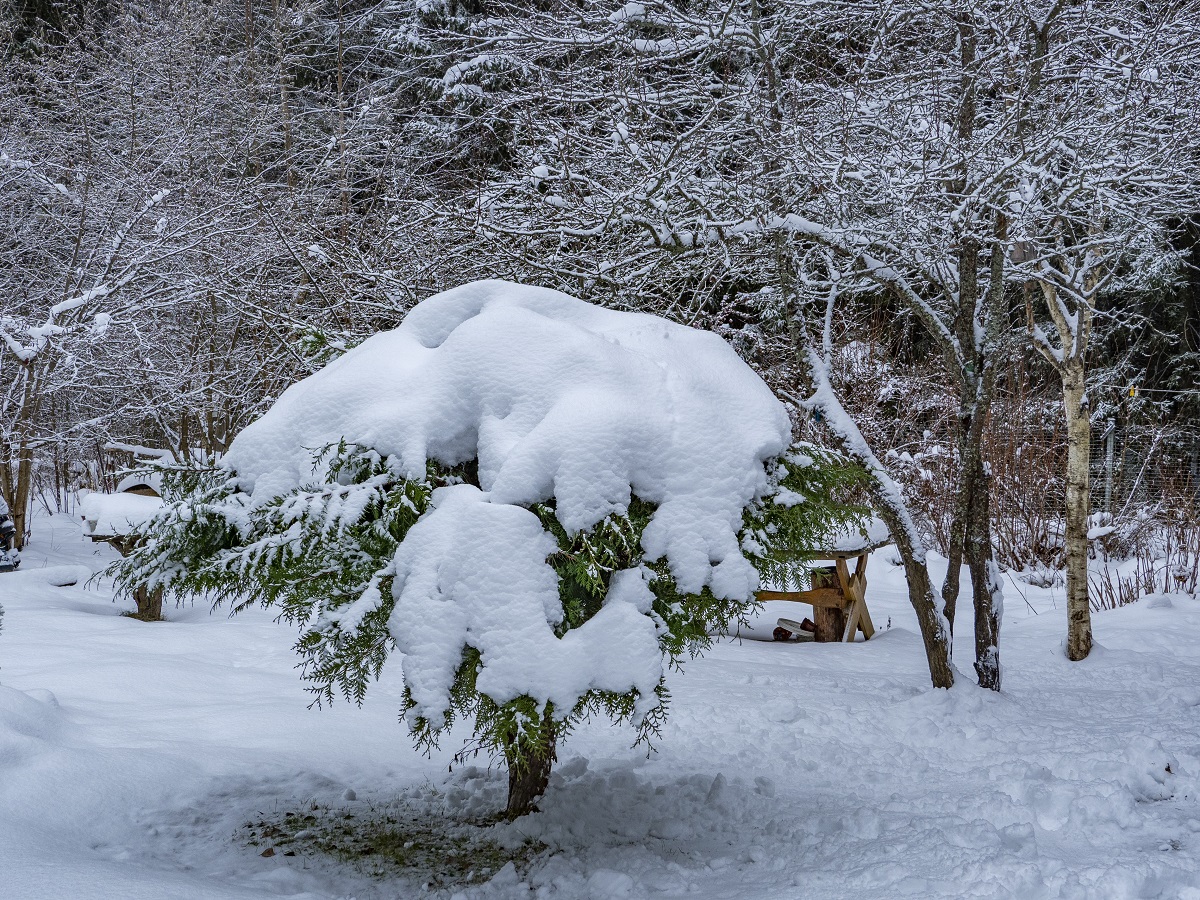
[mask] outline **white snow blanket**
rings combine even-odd
[[[247,846],[246,823],[318,806],[351,824],[440,814],[449,824],[492,817],[506,805],[507,774],[502,767],[449,766],[459,743],[447,740],[429,756],[398,751],[396,715],[404,684],[386,668],[361,709],[346,703],[315,710],[295,675],[294,630],[255,607],[232,619],[201,604],[168,608],[168,621],[148,625],[122,616],[104,579],[58,588],[49,583],[107,566],[116,551],[80,540],[77,519],[38,517],[23,569],[0,576],[0,601],[6,612],[0,643],[0,894],[5,900],[224,900],[386,898],[493,900],[687,899],[692,900],[883,900],[1200,898],[1200,600],[1158,596],[1094,616],[1097,647],[1083,664],[1064,659],[1062,589],[1019,584],[1024,598],[1005,616],[1005,691],[998,695],[975,688],[965,672],[953,691],[931,690],[919,629],[900,567],[873,553],[868,574],[878,635],[867,643],[794,645],[731,639],[667,677],[673,703],[666,738],[651,757],[604,717],[580,724],[561,753],[538,813],[476,832],[508,846],[532,839],[544,845],[519,872],[507,865],[478,885],[423,889],[429,870],[374,879],[366,865],[290,843]],[[965,568],[954,642],[963,668],[973,659],[973,611]],[[788,603],[770,604],[754,627],[767,636]],[[935,584],[945,576],[945,559],[931,553]],[[280,841],[309,826],[297,820]]]
[[[616,578],[603,611],[577,633],[558,639],[552,630],[563,618],[555,573],[545,559],[556,547],[527,506],[554,499],[557,518],[572,533],[626,510],[633,493],[658,507],[642,538],[647,560],[666,559],[681,590],[695,593],[708,585],[720,598],[749,599],[757,586],[757,573],[738,546],[743,509],[768,487],[765,464],[791,443],[787,412],[763,382],[720,337],[653,316],[605,309],[552,290],[487,280],[444,292],[417,304],[397,329],[373,337],[284,393],[268,413],[238,436],[223,461],[257,506],[312,481],[314,450],[343,441],[377,451],[407,477],[424,478],[428,458],[450,466],[477,458],[480,489],[465,485],[435,491],[433,507],[408,535],[397,553],[392,627],[418,707],[413,714],[434,718],[444,711],[464,643],[476,647],[484,657],[479,686],[500,703],[524,694],[568,708],[589,688],[652,693],[661,675],[661,657],[643,571]],[[376,591],[330,617],[350,628],[381,600]]]
[[[151,518],[163,507],[162,498],[129,493],[106,494],[97,492],[85,495],[80,502],[80,510],[83,520],[83,531],[86,536],[100,538],[123,537]]]

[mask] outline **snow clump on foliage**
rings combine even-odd
[[[224,462],[256,506],[306,485],[313,470],[312,449],[344,443],[370,448],[407,479],[422,478],[431,459],[449,468],[478,459],[478,489],[463,485],[435,490],[428,513],[406,538],[397,558],[393,625],[419,715],[444,714],[463,643],[471,643],[483,654],[479,688],[501,704],[523,694],[570,709],[591,687],[620,692],[633,688],[650,697],[661,676],[661,657],[644,577],[622,580],[601,611],[574,634],[554,636],[563,616],[556,575],[546,558],[558,548],[528,506],[553,501],[556,517],[569,534],[589,529],[611,514],[625,514],[633,494],[657,506],[641,537],[647,559],[665,558],[681,591],[698,594],[706,585],[721,599],[747,600],[757,585],[757,572],[738,549],[743,509],[768,487],[764,463],[787,449],[791,428],[785,408],[720,337],[648,315],[605,309],[548,289],[491,281],[447,291],[418,304],[396,330],[376,335],[284,393],[271,410],[237,437]],[[378,602],[373,594],[336,616],[344,624]]]

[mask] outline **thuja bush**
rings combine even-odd
[[[371,449],[343,442],[316,452],[312,478],[303,486],[259,506],[252,505],[234,473],[224,469],[175,467],[164,470],[165,509],[142,528],[136,549],[112,568],[118,585],[131,593],[139,585],[161,588],[167,597],[229,605],[235,612],[255,604],[271,608],[300,631],[296,649],[317,704],[327,704],[339,697],[360,705],[392,652],[407,639],[397,616],[397,555],[406,538],[437,502],[439,491],[479,485],[475,461],[452,467],[429,461],[423,478],[406,477],[393,462]],[[545,787],[559,742],[581,722],[597,715],[632,726],[634,741],[651,742],[659,733],[671,702],[664,672],[711,646],[714,637],[747,618],[756,601],[719,597],[708,587],[693,593],[682,591],[666,560],[648,558],[641,540],[657,506],[634,495],[627,508],[610,514],[592,527],[571,532],[559,521],[554,500],[527,506],[549,540],[546,560],[557,578],[561,611],[547,616],[560,640],[595,619],[609,601],[617,579],[636,573],[648,590],[641,614],[650,619],[664,665],[654,684],[617,690],[592,687],[566,707],[525,694],[506,697],[480,684],[482,646],[469,635],[433,629],[434,638],[458,643],[445,649],[459,659],[443,710],[435,717],[423,712],[414,696],[414,673],[405,672],[404,718],[416,746],[428,750],[458,721],[466,722],[472,735],[456,758],[481,752],[501,755],[509,766],[509,815],[527,812]],[[790,585],[803,581],[807,555],[825,533],[859,519],[864,511],[839,499],[854,491],[859,472],[830,451],[806,447],[793,449],[767,464],[767,490],[743,510],[741,548],[765,579]]]

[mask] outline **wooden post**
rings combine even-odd
[[[865,601],[866,580],[865,575],[867,554],[858,556],[855,572],[851,575],[844,560],[838,560],[838,573],[850,605],[850,609],[845,625],[842,640],[846,642],[853,642],[857,631],[861,628],[867,640],[873,635],[874,630]]]
[[[813,616],[815,625],[814,640],[818,642],[835,642],[841,640],[845,629],[846,615],[843,609],[829,606],[815,607]]]

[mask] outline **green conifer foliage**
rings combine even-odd
[[[199,599],[240,610],[254,603],[274,608],[301,632],[296,646],[317,705],[331,702],[339,695],[359,705],[396,644],[388,624],[396,601],[392,594],[396,548],[428,508],[434,489],[464,482],[478,484],[475,462],[451,468],[429,461],[424,480],[405,477],[374,450],[344,443],[316,452],[312,479],[302,488],[255,507],[233,473],[220,469],[173,468],[166,471],[166,506],[141,532],[135,550],[112,568],[119,587],[130,593],[139,585],[158,587],[178,601]],[[665,560],[645,560],[640,538],[656,506],[635,496],[624,513],[613,513],[589,529],[570,534],[557,519],[553,500],[529,507],[559,547],[547,560],[558,576],[564,617],[556,629],[558,637],[590,620],[602,607],[614,572],[646,566],[654,599],[651,613],[667,669],[710,648],[714,637],[745,621],[756,601],[718,598],[707,587],[698,594],[681,593]],[[415,745],[428,751],[458,719],[471,723],[473,738],[457,755],[503,754],[510,769],[510,786],[530,768],[538,771],[533,797],[510,798],[509,814],[525,813],[546,782],[557,745],[579,722],[600,716],[633,726],[637,742],[649,743],[660,733],[670,699],[664,678],[652,697],[592,689],[568,710],[524,696],[501,703],[477,690],[480,651],[466,643],[444,716],[435,722],[416,715],[406,686],[404,714]],[[771,490],[744,511],[743,550],[768,582],[792,585],[804,579],[804,560],[823,534],[862,515],[863,509],[839,501],[859,481],[855,470],[829,451],[797,447],[769,465]]]

